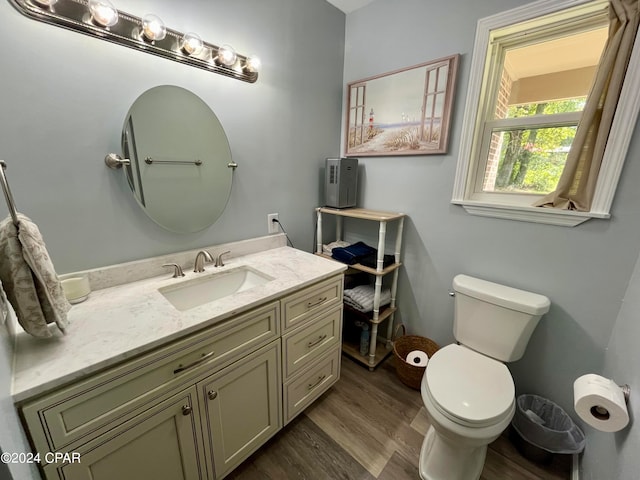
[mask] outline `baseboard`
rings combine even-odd
[[[577,453],[572,455],[572,459],[571,480],[579,480],[580,476],[579,471],[579,453],[578,455]]]

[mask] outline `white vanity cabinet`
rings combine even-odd
[[[342,278],[340,274],[253,309],[69,385],[18,405],[34,451],[44,456],[47,451],[80,454],[80,463],[49,463],[43,458],[41,471],[46,479],[85,480],[152,478],[156,480],[221,479],[262,445],[339,378],[340,336],[342,316]],[[283,405],[283,389],[285,398],[293,404]]]

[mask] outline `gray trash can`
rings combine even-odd
[[[585,445],[585,436],[580,429],[560,406],[545,398],[530,394],[519,395],[516,401],[516,411],[511,424],[517,435],[511,438],[523,455],[532,460],[542,462],[548,462],[553,458],[553,454],[572,454],[581,452]]]

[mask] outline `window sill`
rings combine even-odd
[[[569,227],[573,227],[587,221],[592,218],[609,219],[611,214],[602,212],[581,212],[538,207],[497,204],[486,203],[466,200],[458,201],[453,199],[452,204],[461,205],[469,214],[480,216],[536,223]]]

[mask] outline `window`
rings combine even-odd
[[[597,72],[599,60],[608,36],[608,1],[542,0],[502,14],[479,20],[462,132],[474,132],[462,138],[452,202],[462,205],[470,214],[573,226],[592,218],[609,218],[609,210],[640,105],[640,82],[635,72],[640,68],[637,52],[632,55],[598,178],[598,185],[590,212],[582,212],[535,207],[533,203],[556,188],[593,80]]]

